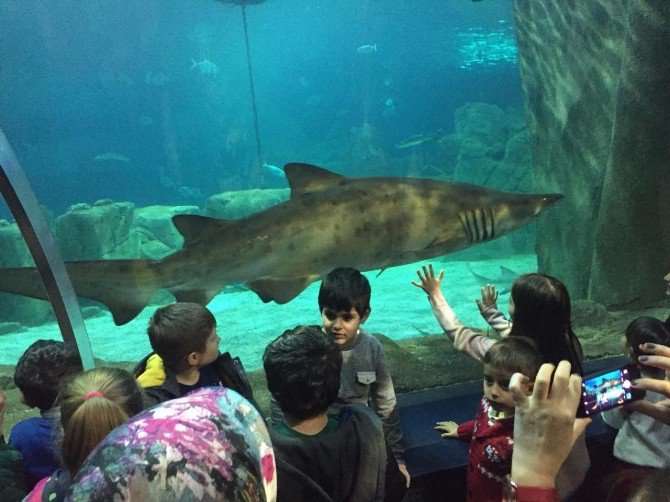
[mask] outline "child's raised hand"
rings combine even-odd
[[[499,293],[496,289],[492,284],[487,284],[487,286],[481,288],[481,300],[476,300],[477,305],[481,313],[488,308],[493,308],[497,310],[497,301]]]
[[[433,265],[429,264],[428,269],[426,266],[422,266],[422,271],[417,269],[417,274],[419,278],[420,282],[412,281],[412,284],[424,290],[428,295],[432,295],[440,290],[440,286],[444,275],[444,270],[440,271],[437,277],[435,275]]]
[[[453,438],[457,438],[458,436],[457,432],[458,428],[458,424],[452,421],[442,421],[436,423],[435,429],[439,431],[445,431],[440,435],[446,438],[450,437]]]

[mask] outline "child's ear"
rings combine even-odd
[[[191,366],[197,366],[200,360],[200,356],[201,354],[197,352],[191,352],[187,357],[187,361],[190,367]]]
[[[363,314],[361,317],[361,319],[360,324],[366,323],[365,322],[371,313],[371,309],[369,307]]]

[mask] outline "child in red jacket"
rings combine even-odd
[[[474,502],[497,501],[502,500],[503,487],[507,476],[511,471],[513,444],[514,416],[514,404],[509,388],[509,380],[518,371],[533,381],[542,362],[541,357],[534,344],[530,339],[515,336],[503,339],[494,344],[484,355],[484,395],[475,419],[459,425],[452,421],[438,422],[435,428],[444,432],[442,436],[462,439],[471,442],[467,471],[467,500]],[[532,383],[525,391],[530,395]]]

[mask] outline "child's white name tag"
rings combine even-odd
[[[364,372],[357,372],[357,380],[361,383],[367,385],[368,385],[376,381],[376,373],[373,371],[366,371]]]

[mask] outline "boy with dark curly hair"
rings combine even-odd
[[[53,434],[54,424],[59,418],[59,411],[56,401],[59,385],[64,378],[82,371],[81,361],[77,352],[61,341],[49,340],[37,340],[21,356],[15,369],[14,380],[17,387],[21,392],[21,401],[30,408],[39,408],[40,416],[26,419],[17,423],[12,429],[8,443],[23,455],[26,474],[26,485],[29,490],[41,479],[50,475],[60,467],[53,445]]]
[[[383,500],[387,461],[387,454],[381,420],[366,405],[354,404],[343,406],[337,413],[327,414],[328,409],[336,401],[340,387],[340,376],[343,360],[342,353],[337,344],[316,326],[299,326],[285,332],[266,347],[263,358],[268,387],[283,413],[283,420],[271,426],[271,435],[278,468],[278,501],[305,502],[328,500],[379,501]]]

